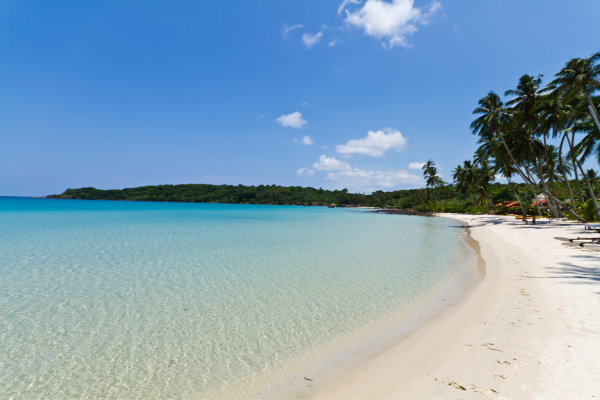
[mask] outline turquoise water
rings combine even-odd
[[[19,399],[113,398],[118,399],[179,399],[235,396],[276,382],[340,351],[370,326],[380,325],[439,289],[449,278],[460,281],[468,253],[464,245],[464,232],[448,219],[382,215],[359,210],[310,207],[58,200],[0,198],[0,398]]]

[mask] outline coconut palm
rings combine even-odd
[[[548,133],[553,138],[558,137],[558,132],[564,129],[570,120],[573,114],[573,108],[567,103],[563,101],[559,93],[556,92],[551,95],[545,97],[540,103],[538,107],[539,115],[539,121],[540,129],[542,133],[545,152],[545,164],[547,168],[546,173],[549,179],[549,186],[553,193],[554,197],[557,197],[554,181],[554,175],[549,168],[551,165],[549,161],[550,157],[548,150],[547,139]],[[566,171],[562,170],[566,164],[559,161],[558,167],[562,175],[564,180],[568,183],[566,176]],[[572,194],[569,186],[569,193],[572,201]],[[561,157],[559,153],[556,158]]]
[[[526,124],[532,124],[535,119],[537,104],[541,98],[548,89],[544,88],[541,88],[542,76],[544,75],[540,75],[536,78],[530,75],[524,74],[519,80],[516,90],[509,90],[505,92],[504,96],[514,96],[514,98],[506,103],[507,106],[511,106],[522,113]]]
[[[591,56],[583,58],[574,58],[567,62],[565,66],[556,74],[556,78],[550,84],[569,95],[575,95],[579,92],[583,93],[588,103],[589,111],[598,129],[600,130],[600,116],[596,107],[591,98],[590,93],[600,88],[600,65],[596,65],[600,58],[600,52],[594,52]]]
[[[522,121],[524,117],[522,111],[519,115],[512,110],[507,110],[497,94],[490,92],[486,96],[479,101],[479,107],[474,110],[473,114],[482,114],[472,122],[471,127],[473,134],[477,134],[481,137],[497,136],[501,141],[517,172],[526,183],[533,186],[544,192],[547,198],[552,199],[571,213],[574,217],[583,222],[583,219],[575,212],[561,202],[546,190],[540,188],[530,171],[526,168],[525,164],[517,162],[503,134],[502,130],[511,126],[513,141],[521,140],[520,136],[524,136],[526,140],[531,140],[531,135],[527,135],[527,129],[525,125]],[[526,148],[524,153],[530,153],[532,149]],[[515,150],[523,150],[516,146]],[[524,154],[531,158],[531,154]]]
[[[544,179],[551,181],[555,181],[559,182],[568,183],[568,181],[561,175],[558,147],[553,145],[548,145],[547,147],[548,157],[547,161],[542,165],[543,180]],[[565,173],[570,175],[572,173],[572,169],[566,162],[566,160],[563,160],[563,169]]]
[[[509,187],[513,194],[517,199],[521,208],[523,215],[527,214],[526,213],[525,209],[517,192],[514,187],[513,183],[510,179],[516,174],[516,170],[513,165],[509,161],[507,156],[502,151],[503,147],[496,147],[495,151],[495,155],[492,161],[494,171],[502,176],[507,179]]]
[[[593,190],[594,189],[594,193],[596,193],[594,188],[600,185],[600,177],[596,171],[592,169],[588,169],[586,172],[586,176],[592,186]]]
[[[476,205],[476,194],[475,185],[477,181],[476,172],[476,168],[470,160],[465,160],[463,164],[464,177],[465,183],[469,185],[471,189],[473,207]]]

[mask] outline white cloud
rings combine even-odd
[[[293,26],[287,26],[287,24],[284,24],[283,31],[284,38],[287,36],[288,32],[289,32],[296,29],[302,28],[303,26],[302,24],[298,24]]]
[[[324,155],[320,155],[319,162],[313,163],[313,168],[317,170],[328,171],[339,171],[350,170],[351,168],[347,163],[336,159],[333,157],[329,158]]]
[[[332,47],[336,45],[336,44],[340,42],[340,40],[336,39],[328,43],[328,45]]]
[[[265,114],[261,114],[258,118],[257,116],[257,119],[262,119],[260,118],[264,117]]]
[[[408,168],[410,169],[417,170],[421,170],[422,168],[425,164],[425,162],[413,162],[409,164]]]
[[[299,139],[294,139],[294,142],[305,145],[312,145],[314,142],[310,137],[305,135],[302,139],[298,140]]]
[[[357,169],[346,170],[338,172],[329,172],[326,179],[339,181],[343,186],[356,191],[373,191],[383,189],[389,189],[407,185],[419,185],[423,183],[422,178],[403,170],[399,171],[368,171]]]
[[[314,35],[307,32],[302,36],[303,41],[307,48],[309,49],[314,45],[319,42],[323,34],[323,32],[322,31],[315,34]]]
[[[337,12],[338,16],[345,8],[348,4],[360,4],[360,1],[356,0],[343,0],[343,1],[338,8]]]
[[[347,15],[345,21],[348,25],[352,25],[364,30],[365,34],[374,38],[387,40],[383,47],[390,46],[388,47],[400,46],[409,47],[406,38],[407,36],[417,31],[417,24],[428,24],[432,15],[442,6],[439,2],[433,1],[428,12],[424,13],[420,8],[414,6],[414,0],[393,0],[389,2],[382,0],[367,0],[363,7],[352,13],[346,10]]]
[[[297,111],[290,114],[283,115],[275,120],[284,127],[300,128],[308,122],[302,118],[302,114]]]
[[[369,131],[367,137],[360,139],[353,139],[349,141],[344,145],[337,145],[335,150],[339,153],[346,154],[363,154],[376,157],[383,157],[386,151],[393,149],[398,152],[405,147],[407,140],[400,132],[391,128],[384,128],[384,130],[373,131]]]
[[[296,171],[297,176],[301,177],[302,176],[314,176],[314,170],[307,168],[300,168],[300,169]]]
[[[328,149],[329,147],[325,145],[324,145],[319,148],[321,149]]]
[[[307,102],[302,102],[301,105],[304,106],[312,106]]]

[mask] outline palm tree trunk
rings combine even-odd
[[[551,169],[546,140],[546,133],[544,133],[543,136],[545,156],[546,163],[548,174],[548,187],[552,192],[554,197],[558,197],[555,188],[554,181],[553,177],[554,173]],[[563,217],[560,207],[553,203],[554,207],[558,217]],[[554,131],[554,138],[555,136],[555,127],[553,127]],[[551,199],[547,199],[547,201],[551,201]]]
[[[523,173],[518,163],[516,162],[512,153],[508,147],[500,130],[496,129],[496,133],[500,136],[501,140],[511,159],[520,176],[527,182],[529,182],[527,178]],[[581,222],[585,222],[585,220],[574,211],[562,203],[558,199],[554,199],[577,219]]]
[[[593,120],[596,125],[597,128],[600,132],[600,116],[593,102],[585,85],[584,83],[583,87],[583,91],[588,102],[588,107]]]
[[[537,162],[537,166],[536,167],[543,186],[546,191],[550,193],[550,191],[543,177],[543,173],[542,168],[536,156],[535,162]],[[558,214],[551,199],[547,196],[546,197],[546,203],[552,217],[554,218],[558,217]]]
[[[515,190],[509,177],[507,177],[508,182],[511,190],[517,199],[519,203],[523,215],[525,215],[525,210],[520,198]]]
[[[571,204],[574,208],[575,204],[569,180],[568,180],[565,172],[564,169],[562,161],[562,148],[564,140],[567,137],[568,133],[565,133],[565,134],[562,139],[559,148],[559,164],[561,171],[561,173],[566,184],[568,191],[571,203]]]
[[[568,137],[567,136],[567,141],[569,145],[571,151],[570,152],[572,157],[573,171],[574,171],[577,188],[578,189],[579,199],[581,203],[584,203],[584,201],[580,185],[580,183],[577,170],[575,153],[574,153],[572,144],[570,143],[574,143],[574,138],[575,134],[573,131],[572,135],[572,139],[570,142]]]
[[[581,173],[587,184],[595,209],[597,217],[600,221],[600,210],[595,194],[588,178],[585,174],[580,164],[575,157],[575,155],[573,152],[573,156],[576,163],[579,168]],[[572,146],[573,147],[571,142],[568,142],[572,150]]]

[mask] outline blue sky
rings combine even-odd
[[[521,74],[544,74],[547,83],[569,58],[587,56],[598,49],[600,6],[599,1],[430,1],[388,0],[348,1],[340,11],[343,1],[85,1],[0,1],[0,195],[47,195],[78,187],[119,188],[145,185],[190,183],[299,185],[364,192],[421,187],[420,171],[409,166],[433,158],[448,181],[453,167],[472,156],[477,141],[468,129],[477,101],[491,89],[500,93],[515,86]]]

